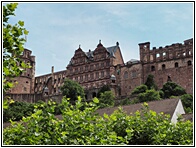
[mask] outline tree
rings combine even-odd
[[[24,22],[22,21],[18,21],[15,25],[9,24],[9,20],[10,16],[15,16],[14,12],[18,5],[17,3],[11,3],[3,6],[3,93],[6,93],[10,88],[14,87],[14,84],[9,80],[12,79],[14,77],[20,76],[24,70],[26,68],[30,68],[30,66],[22,61],[21,58],[21,54],[23,53],[24,49],[24,44],[26,41],[24,37],[24,35],[28,35],[28,31],[24,28]],[[3,104],[3,108],[6,109],[8,106],[8,98],[4,98]]]
[[[145,83],[145,84],[148,88],[149,89],[153,89],[158,90],[158,88],[156,84],[155,85],[154,76],[151,74],[149,74]]]
[[[101,93],[104,93],[106,91],[111,91],[110,86],[109,85],[106,85],[102,86],[99,90],[97,94],[97,97],[100,98]]]
[[[29,66],[22,61],[21,58],[21,54],[23,53],[24,49],[24,47],[23,47],[26,40],[25,41],[24,35],[28,35],[28,31],[24,28],[24,22],[22,21],[18,21],[18,23],[14,25],[9,24],[9,20],[10,16],[14,16],[15,15],[14,12],[18,5],[17,3],[13,3],[3,6],[3,89],[4,93],[14,85],[8,80],[11,78],[19,76],[24,70],[25,68],[29,68]]]
[[[146,92],[146,90],[149,88],[145,85],[143,84],[139,86],[138,86],[133,90],[131,94],[134,95],[134,94],[138,94]]]
[[[110,106],[114,106],[114,98],[115,98],[113,93],[111,92],[113,91],[106,91],[102,93],[101,94],[99,100],[99,104],[101,109],[102,108]]]
[[[85,95],[83,87],[78,83],[74,81],[67,78],[66,78],[62,87],[61,88],[61,89],[63,96],[67,96],[66,97],[71,99],[71,101],[73,101],[77,100],[78,96],[82,97],[83,99],[85,96]]]
[[[160,90],[163,91],[164,95],[163,96],[164,100],[166,98],[170,98],[172,96],[180,96],[184,94],[186,94],[186,92],[184,88],[183,88],[179,85],[173,82],[168,81],[168,82],[164,84],[162,89]]]
[[[158,91],[157,91],[153,89],[149,89],[151,90],[146,90],[146,92],[142,93],[139,94],[137,98],[139,101],[140,102],[144,102],[156,100],[160,100],[161,99]]]
[[[181,96],[180,97],[181,100],[186,113],[194,112],[193,111],[193,96],[190,94],[185,94]]]
[[[157,113],[149,109],[147,104],[145,102],[142,110],[132,114],[127,114],[120,108],[110,115],[105,114],[101,116],[95,112],[98,108],[99,99],[94,98],[92,102],[82,102],[80,96],[76,102],[75,106],[71,105],[67,98],[62,98],[62,119],[55,118],[54,113],[56,104],[49,100],[46,105],[40,106],[36,106],[35,113],[28,117],[24,117],[20,123],[12,122],[10,127],[3,129],[3,144],[8,145],[128,145],[193,145],[193,123],[186,121],[185,122],[179,121],[175,124],[171,124],[169,116],[162,113]],[[85,106],[83,110],[80,109]]]

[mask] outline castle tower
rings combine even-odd
[[[12,88],[9,92],[9,93],[14,94],[30,94],[34,93],[34,89],[35,73],[35,56],[32,56],[31,53],[33,52],[27,49],[24,49],[23,54],[21,57],[21,58],[26,64],[29,63],[31,67],[32,68],[25,68],[25,71],[18,77],[13,78],[11,81],[14,83],[15,87]]]

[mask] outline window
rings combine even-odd
[[[104,71],[101,72],[101,77],[104,77]]]
[[[104,63],[101,63],[101,68],[105,67],[104,66]]]
[[[177,61],[175,64],[175,68],[177,68],[179,66]]]
[[[94,65],[91,65],[90,68],[90,70],[93,70]]]
[[[155,66],[151,66],[151,71],[155,71]]]
[[[106,61],[106,66],[109,66],[110,64],[109,60],[107,63]]]
[[[165,66],[166,68],[165,64],[162,64],[162,70],[165,70]]]
[[[137,75],[136,71],[132,71],[131,76],[133,78],[137,77]]]
[[[86,73],[85,77],[85,81],[89,80],[88,79],[88,75]]]
[[[85,66],[85,70],[87,71],[88,70],[88,66]]]
[[[99,72],[96,72],[96,79],[100,78],[99,77]]]
[[[78,68],[75,68],[75,72],[78,72]]]
[[[159,58],[160,56],[159,52],[157,55],[156,53],[156,57]]]
[[[192,64],[192,62],[190,60],[187,62],[188,66],[191,66]]]
[[[80,81],[83,81],[83,76],[80,76]]]
[[[100,68],[99,67],[99,63],[97,64],[96,65],[96,69]]]
[[[164,51],[163,56],[166,56],[166,53]]]
[[[28,81],[25,82],[28,83]]]
[[[91,74],[90,75],[91,80],[94,79],[94,74],[93,73]]]
[[[124,73],[124,79],[127,79],[128,77],[128,72],[126,70]]]

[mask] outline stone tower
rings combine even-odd
[[[16,77],[12,80],[10,81],[14,82],[15,87],[11,89],[8,93],[13,94],[32,94],[34,93],[34,89],[35,73],[35,56],[32,56],[32,51],[27,49],[24,49],[23,54],[21,57],[22,60],[26,63],[30,63],[31,68],[26,68],[24,72],[18,77]]]

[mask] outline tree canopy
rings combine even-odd
[[[168,82],[164,84],[162,89],[161,90],[164,94],[163,93],[163,98],[170,98],[172,96],[180,96],[184,94],[186,94],[186,92],[184,88],[183,88],[179,85],[173,82],[169,81]]]
[[[83,88],[80,84],[75,81],[71,80],[67,78],[66,78],[64,82],[62,87],[61,88],[62,94],[68,98],[71,98],[71,101],[73,101],[77,100],[78,96],[82,97],[83,99],[85,96],[84,90]]]

